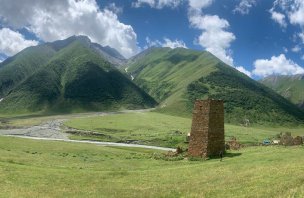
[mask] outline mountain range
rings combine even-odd
[[[225,121],[229,123],[241,123],[248,119],[251,123],[273,123],[282,124],[287,122],[294,123],[300,123],[304,121],[304,112],[285,98],[269,88],[224,63],[207,51],[198,51],[181,48],[150,48],[127,60],[114,49],[108,46],[104,47],[90,41],[86,36],[74,36],[66,39],[28,48],[0,63],[0,113],[62,112],[74,112],[145,108],[156,107],[159,112],[187,117],[191,115],[194,100],[210,98],[225,100]]]
[[[94,111],[118,109],[123,108],[146,108],[156,106],[155,100],[143,91],[116,68],[124,58],[115,50],[108,47],[103,47],[95,43],[91,43],[87,37],[81,36],[74,36],[65,40],[42,44],[42,45],[28,48],[24,50],[0,64],[0,98],[3,98],[0,104],[0,112],[9,113],[21,113],[41,111],[69,112]]]
[[[304,75],[302,74],[298,74],[296,75],[277,75],[269,76],[261,80],[260,81],[260,82],[274,90],[281,95],[304,110]]]
[[[248,119],[252,123],[262,123],[266,122],[271,123],[298,122],[303,121],[303,112],[293,104],[269,88],[254,80],[242,73],[224,63],[207,51],[204,52],[181,48],[172,49],[168,48],[152,48],[141,53],[129,60],[124,69],[134,78],[134,82],[153,97],[160,105],[159,111],[175,115],[187,116],[191,115],[194,99],[204,99],[208,98],[221,99],[225,100],[225,121],[233,123],[241,123]]]

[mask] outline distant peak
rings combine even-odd
[[[88,36],[82,35],[73,35],[75,36],[71,36],[73,37],[77,40],[83,40],[91,42],[90,38]]]

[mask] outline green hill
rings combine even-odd
[[[47,61],[43,59],[46,64],[40,63],[42,66],[35,71],[31,71],[32,74],[25,77],[6,94],[1,95],[4,99],[0,102],[0,112],[5,113],[23,113],[41,111],[70,112],[109,110],[124,108],[131,109],[152,107],[156,104],[155,100],[148,95],[122,74],[109,62],[90,46],[92,44],[82,37],[74,37],[74,39],[70,38],[64,41],[45,44],[42,47],[49,46],[54,50],[51,58]],[[10,74],[7,79],[15,78],[14,74]],[[11,66],[6,64],[4,66],[9,70]],[[28,65],[38,64],[36,61]],[[18,55],[11,59],[18,59]],[[39,46],[31,49],[42,48]],[[2,90],[7,90],[5,86]]]
[[[50,60],[50,59],[56,52],[52,47],[45,45],[40,45],[42,46],[30,47],[24,50],[13,57],[9,58],[0,64],[0,98],[4,97],[7,93],[11,91],[14,87],[38,70],[46,63]]]
[[[296,123],[303,122],[304,118],[304,112],[299,109],[284,98],[270,89],[241,73],[235,69],[225,64],[208,52],[202,52],[180,48],[175,49],[165,48],[153,48],[145,51],[129,60],[126,69],[129,75],[134,76],[134,82],[141,87],[160,103],[160,107],[158,111],[176,115],[189,116],[193,107],[193,103],[195,99],[199,98],[203,99],[208,98],[223,99],[225,102],[226,122],[241,123],[247,118],[252,123],[273,123],[280,124],[288,122]]]
[[[291,75],[271,76],[267,77],[261,80],[260,82],[274,90],[278,93],[303,109],[304,109],[304,77],[303,73],[298,75]]]

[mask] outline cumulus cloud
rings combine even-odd
[[[162,46],[165,47],[169,47],[173,49],[174,48],[179,48],[179,47],[183,48],[187,48],[186,43],[185,45],[184,41],[178,40],[171,40],[167,38],[164,38],[164,42]]]
[[[155,46],[153,47],[167,47],[172,48],[172,49],[181,47],[182,48],[187,48],[187,47],[184,41],[180,40],[171,40],[167,38],[162,39],[164,40],[163,42],[158,40],[152,40],[148,37],[146,37],[147,46],[145,48],[151,47]]]
[[[230,26],[227,20],[223,19],[216,15],[203,15],[202,9],[206,8],[212,4],[213,0],[189,0],[189,5],[188,16],[191,26],[202,31],[201,35],[197,39],[197,43],[216,56],[224,62],[229,65],[233,66],[233,59],[231,55],[230,45],[232,41],[236,39],[235,35],[227,30]]]
[[[304,44],[304,32],[300,33],[298,35],[300,38],[303,44]]]
[[[34,40],[26,40],[23,35],[10,29],[6,28],[2,28],[1,30],[0,28],[0,53],[2,53],[8,56],[10,56],[14,55],[25,48],[30,47],[28,46],[33,46],[38,44],[38,42]]]
[[[116,4],[114,3],[110,3],[107,7],[106,5],[106,9],[111,11],[115,13],[116,14],[121,14],[123,12],[123,8],[121,7],[116,6]]]
[[[303,27],[304,27],[304,1],[302,0],[293,0],[293,3],[291,5],[291,11],[289,13],[290,23],[293,24],[297,24]]]
[[[304,27],[304,1],[302,0],[277,0],[273,3],[273,7],[270,9],[273,11],[278,8],[280,8],[288,17],[290,23],[294,25],[299,25],[302,27]],[[277,19],[281,20],[283,17],[283,19],[286,18],[282,16],[282,13],[279,13],[279,15],[277,15],[275,19],[272,17],[275,21]]]
[[[214,0],[189,0],[189,5],[190,9],[195,10],[197,10],[202,11],[200,10],[209,6],[213,3]]]
[[[189,19],[192,26],[203,31],[198,38],[198,43],[208,51],[212,53],[219,58],[224,62],[229,65],[233,66],[233,59],[231,55],[231,51],[229,50],[232,40],[233,42],[236,38],[233,33],[227,31],[227,28],[229,28],[229,24],[227,20],[219,18],[217,15],[192,15]]]
[[[240,2],[235,8],[233,11],[235,13],[239,13],[243,15],[248,14],[249,14],[251,8],[256,5],[256,0],[240,0]]]
[[[242,66],[235,67],[237,70],[247,75],[247,76],[252,77],[252,76],[251,72],[247,70]]]
[[[301,51],[301,49],[298,45],[294,47],[291,49],[291,51],[296,53]]]
[[[133,7],[138,8],[146,5],[151,7],[154,8],[161,9],[165,7],[175,8],[181,4],[184,0],[138,0],[132,3],[132,5]]]
[[[139,49],[137,45],[137,36],[132,27],[119,21],[117,14],[117,9],[113,11],[113,6],[100,10],[95,0],[55,0],[51,1],[47,0],[34,0],[20,1],[2,0],[0,8],[0,17],[3,23],[17,29],[20,28],[25,28],[34,33],[39,38],[45,41],[52,41],[66,38],[73,35],[87,35],[94,42],[96,42],[102,45],[108,45],[118,50],[124,57],[129,57],[137,53]]]
[[[279,56],[272,56],[270,60],[268,59],[259,59],[254,62],[254,65],[255,69],[253,70],[253,74],[264,77],[267,76],[275,74],[286,75],[304,74],[304,69],[300,66],[291,60],[286,58],[284,54],[280,54]]]
[[[278,23],[280,26],[286,28],[287,26],[287,24],[285,20],[285,15],[281,13],[277,12],[272,9],[269,11],[271,14],[271,19]]]

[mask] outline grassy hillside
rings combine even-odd
[[[252,123],[269,123],[282,124],[287,122],[292,123],[301,123],[304,119],[304,112],[300,110],[294,105],[270,89],[255,81],[231,67],[225,64],[208,52],[201,52],[180,48],[176,49],[164,48],[153,48],[142,53],[130,60],[126,67],[129,74],[135,77],[134,82],[141,87],[159,102],[161,103],[161,107],[158,111],[176,115],[190,116],[194,100],[198,98],[201,99],[210,98],[223,99],[225,102],[226,122],[242,124],[247,118]]]
[[[303,109],[304,109],[304,75],[284,75],[280,76],[270,76],[263,79],[260,82],[272,89],[284,97],[289,100]]]
[[[158,160],[153,157],[161,155],[158,151],[132,148],[107,147],[85,144],[37,141],[8,137],[0,137],[0,175],[1,183],[0,187],[1,197],[304,197],[303,177],[304,171],[303,166],[304,160],[303,155],[303,147],[249,147],[239,151],[229,152],[222,162],[217,159],[202,161],[192,161],[188,160],[172,161]]]
[[[27,48],[13,57],[9,58],[0,64],[0,98],[4,97],[8,93],[28,77],[41,68],[44,64],[48,62],[53,55],[57,52],[51,47],[46,45],[40,45],[42,46],[31,47]]]
[[[91,111],[117,109],[124,108],[140,108],[151,107],[156,104],[153,99],[122,74],[96,52],[90,48],[90,45],[86,42],[76,39],[62,48],[41,68],[25,80],[9,93],[0,104],[0,111],[6,113],[19,113],[41,111],[70,112],[85,111]]]

